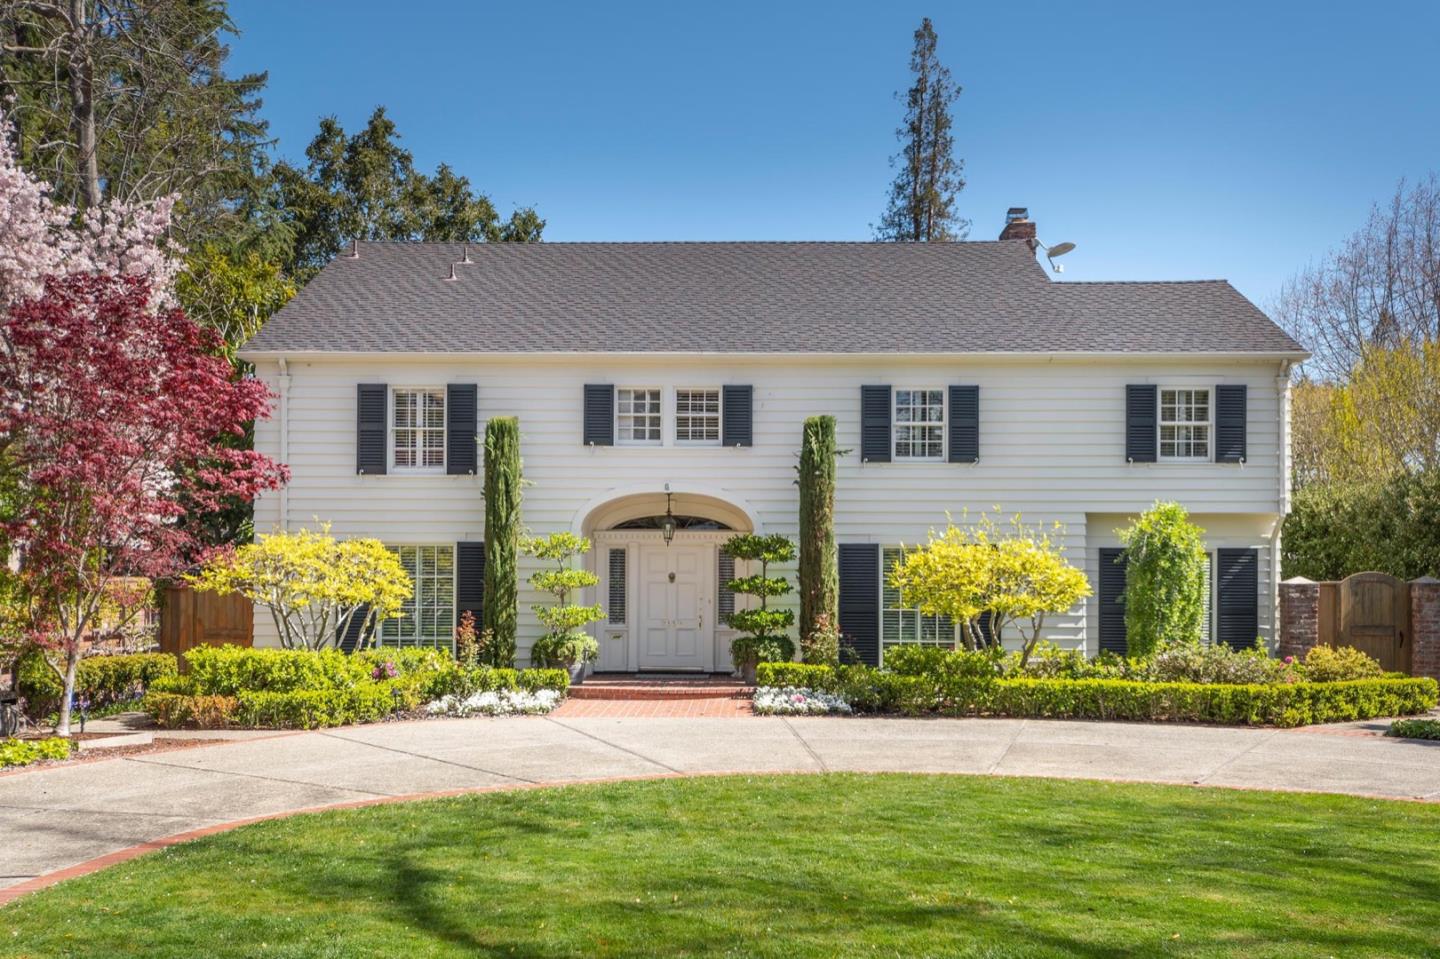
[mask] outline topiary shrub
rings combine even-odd
[[[532,604],[532,609],[547,632],[533,643],[530,660],[538,667],[569,669],[580,664],[593,662],[598,657],[598,643],[584,630],[588,625],[603,618],[604,614],[599,604],[586,606],[570,602],[572,594],[598,584],[598,577],[591,571],[572,567],[572,560],[590,551],[591,541],[568,532],[558,532],[545,537],[533,537],[522,541],[521,550],[528,555],[553,562],[554,568],[538,570],[529,579],[531,587],[540,593],[552,596],[552,602]]]
[[[521,482],[520,438],[518,419],[511,417],[495,417],[487,423],[485,438],[484,472],[485,542],[484,599],[482,631],[489,636],[482,655],[491,666],[513,667],[517,650],[518,582],[516,567],[520,536],[522,487]]]
[[[1125,548],[1126,584],[1124,595],[1125,619],[1130,656],[1147,656],[1168,646],[1202,642],[1206,601],[1204,579],[1208,560],[1201,529],[1189,521],[1187,511],[1177,502],[1158,502],[1126,528],[1118,531]]]
[[[786,578],[769,576],[769,567],[773,564],[794,561],[795,545],[782,535],[741,534],[728,540],[724,548],[737,559],[760,563],[760,574],[730,580],[728,587],[734,594],[759,597],[759,606],[735,611],[730,617],[730,625],[744,634],[731,642],[732,661],[748,679],[753,680],[757,664],[764,661],[787,661],[794,657],[794,642],[787,634],[794,621],[794,611],[787,609],[770,609],[770,598],[788,594],[793,588]]]

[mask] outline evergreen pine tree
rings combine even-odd
[[[896,131],[903,148],[891,161],[898,171],[891,187],[888,206],[875,232],[876,239],[900,242],[951,241],[966,238],[970,222],[960,217],[956,209],[958,195],[964,189],[963,160],[955,158],[951,108],[962,90],[936,56],[937,36],[928,17],[915,33],[910,65],[915,80],[905,96],[906,106],[904,123]]]

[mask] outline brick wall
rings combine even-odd
[[[1320,587],[1315,583],[1302,577],[1296,577],[1282,582],[1279,586],[1280,632],[1277,654],[1282,657],[1293,656],[1298,659],[1303,658],[1310,649],[1319,643],[1319,617]]]
[[[1410,582],[1410,610],[1412,642],[1412,675],[1440,679],[1440,581],[1427,577]]]

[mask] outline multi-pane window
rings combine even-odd
[[[398,546],[391,548],[410,577],[414,588],[412,596],[403,604],[400,616],[386,620],[380,628],[380,645],[452,648],[455,620],[455,577],[453,546]]]
[[[638,444],[659,444],[661,440],[662,421],[661,394],[660,389],[618,389],[616,393],[617,441],[621,443]]]
[[[1160,391],[1159,450],[1161,459],[1210,459],[1211,412],[1210,389],[1196,389],[1164,389]]]
[[[894,458],[898,460],[940,460],[944,454],[944,424],[945,412],[944,391],[937,389],[895,389],[894,394]]]
[[[916,644],[954,648],[956,641],[956,631],[950,617],[925,615],[916,609],[903,606],[899,591],[889,583],[889,573],[895,565],[903,560],[904,552],[898,548],[885,548],[882,554],[882,567],[884,571],[882,591],[882,662],[884,647],[906,644]]]
[[[392,431],[392,444],[394,465],[397,469],[440,468],[445,467],[445,390],[396,389],[393,394],[394,417]]]
[[[688,444],[718,444],[720,440],[720,391],[712,389],[676,389],[675,394],[675,426],[677,443]]]

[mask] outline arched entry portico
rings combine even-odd
[[[597,598],[607,617],[595,626],[600,650],[597,672],[730,672],[729,644],[734,634],[722,620],[729,610],[722,584],[733,576],[733,564],[720,553],[723,543],[736,533],[756,530],[754,514],[743,501],[716,490],[671,490],[669,501],[663,488],[620,489],[596,500],[577,513],[575,531],[592,539],[593,569],[599,578]],[[668,507],[675,520],[674,538],[667,544],[660,528]]]

